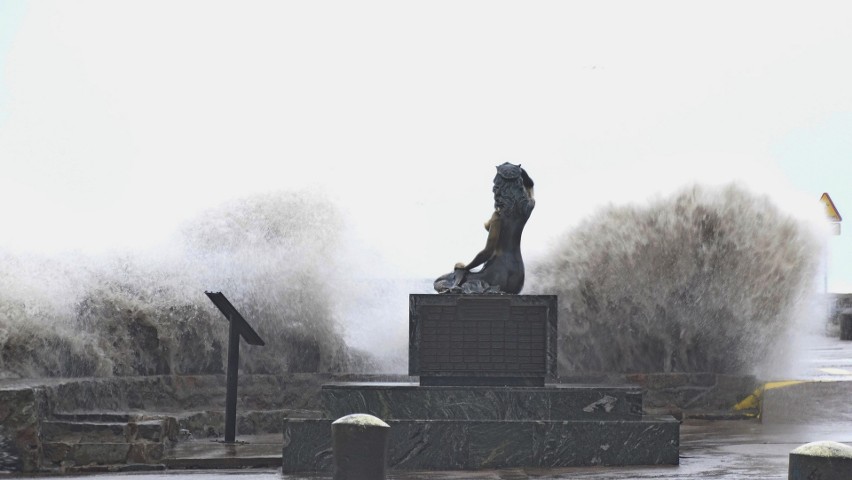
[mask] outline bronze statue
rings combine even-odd
[[[524,169],[519,165],[505,163],[497,167],[497,174],[494,179],[494,211],[491,217],[485,224],[488,235],[485,247],[469,264],[457,263],[454,271],[438,278],[434,283],[435,290],[440,293],[503,293],[516,294],[520,292],[524,283],[524,266],[520,248],[520,243],[523,229],[535,205],[532,180]],[[481,265],[481,269],[475,272],[471,270]]]

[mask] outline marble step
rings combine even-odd
[[[587,420],[553,421],[409,420],[386,420],[391,427],[388,442],[388,467],[393,470],[471,470],[524,467],[548,467],[650,465],[677,465],[679,460],[679,422],[669,416],[647,416],[634,421],[620,420],[607,421]],[[328,471],[332,468],[331,419],[286,419],[284,423],[282,459],[283,473]]]
[[[642,415],[642,392],[638,386],[602,386],[555,384],[538,387],[448,386],[421,386],[415,383],[353,383],[323,384],[321,395],[326,415],[334,419],[353,413],[369,413],[384,420],[395,419],[448,420],[623,420],[640,419]]]
[[[42,442],[42,454],[45,468],[66,468],[75,466],[98,465],[146,464],[157,464],[163,456],[165,444],[177,440],[177,423],[174,417],[166,416],[154,418],[131,414],[115,413],[77,413],[57,415],[68,420],[45,420],[41,422],[40,435]]]

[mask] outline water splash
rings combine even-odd
[[[227,322],[203,294],[205,290],[223,291],[266,341],[266,347],[242,346],[241,369],[248,373],[274,373],[291,371],[357,371],[371,367],[371,356],[346,346],[332,285],[340,263],[336,258],[342,242],[340,213],[330,201],[305,193],[282,193],[257,196],[232,202],[186,223],[172,246],[157,251],[96,258],[76,255],[57,258],[22,257],[4,253],[0,276],[0,377],[145,375],[150,374],[223,373],[227,343]]]
[[[228,332],[225,321],[203,294],[205,290],[223,291],[267,342],[267,347],[242,346],[241,368],[244,372],[271,373],[294,371],[404,371],[407,354],[407,293],[430,288],[392,279],[363,277],[388,270],[357,265],[358,261],[375,263],[375,257],[349,239],[342,214],[329,200],[306,193],[277,193],[236,200],[189,221],[167,249],[102,257],[75,255],[45,258],[0,252],[0,377],[87,376],[206,373],[223,373]],[[716,189],[696,187],[646,206],[608,207],[565,234],[542,263],[531,263],[527,293],[558,294],[560,307],[560,372],[613,371],[682,371],[751,372],[768,363],[773,350],[812,301],[820,248],[819,238],[804,224],[778,210],[767,200],[735,187]]]
[[[821,251],[819,237],[806,224],[778,210],[767,198],[758,197],[734,185],[718,189],[697,186],[644,206],[607,207],[565,234],[547,256],[548,260],[533,266],[528,293],[559,294],[560,373],[587,372],[648,372],[657,371],[753,373],[767,364],[774,348],[815,298],[815,279]]]

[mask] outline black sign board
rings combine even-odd
[[[220,292],[204,292],[208,297],[230,322],[234,324],[238,332],[248,344],[252,345],[265,346],[264,342],[255,331],[245,320],[225,296]]]

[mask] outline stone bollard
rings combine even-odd
[[[813,479],[826,480],[847,480],[852,478],[852,447],[847,445],[831,441],[819,441],[803,445],[790,452],[789,459],[788,480],[809,480]]]
[[[390,427],[379,418],[366,414],[351,414],[332,422],[332,442],[334,462],[333,480],[386,480],[387,446],[387,440]]]
[[[852,340],[852,309],[845,309],[840,313],[838,318],[840,326],[840,340]]]

